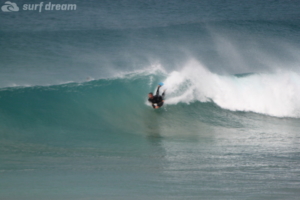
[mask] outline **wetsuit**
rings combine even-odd
[[[155,105],[153,104],[157,104],[158,107],[161,107],[163,104],[164,103],[163,100],[165,93],[166,92],[163,92],[161,97],[159,94],[159,91],[160,87],[158,87],[156,93],[155,97],[154,95],[153,98],[149,98],[148,101],[152,103],[152,107],[155,108]]]

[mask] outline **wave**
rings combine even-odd
[[[271,74],[219,75],[208,70],[198,62],[192,60],[180,71],[165,72],[158,67],[156,69],[136,72],[109,79],[92,80],[80,83],[68,83],[59,85],[3,88],[0,92],[0,138],[2,139],[49,143],[57,145],[64,143],[62,145],[78,143],[83,144],[82,141],[96,141],[112,141],[117,143],[127,140],[130,144],[130,134],[145,134],[157,136],[196,134],[200,130],[206,130],[210,133],[215,127],[232,128],[241,128],[247,126],[256,126],[266,120],[263,116],[290,117],[299,119],[300,97],[300,78],[298,74],[290,71]],[[155,90],[157,83],[163,80],[165,84],[162,89],[167,89],[165,105],[160,109],[154,111],[149,104],[145,104],[148,92]],[[265,115],[258,115],[254,113],[259,113]]]

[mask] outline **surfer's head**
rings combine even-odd
[[[153,98],[153,93],[152,92],[148,94],[149,99],[150,98]]]

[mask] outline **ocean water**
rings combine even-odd
[[[14,1],[20,9],[15,12],[0,12],[0,199],[10,200],[85,199],[197,199],[236,200],[299,199],[300,193],[300,37],[300,5],[298,1],[183,1],[179,0],[151,1],[141,0],[103,1],[56,1],[51,4],[76,4],[76,10],[29,10],[22,9],[24,4],[40,4],[39,0],[27,1]],[[161,90],[166,90],[166,99],[163,107],[155,111],[147,102],[147,93],[155,92],[158,82],[166,83]],[[1,7],[7,3],[0,1]]]

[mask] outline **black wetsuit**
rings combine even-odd
[[[155,97],[154,95],[153,98],[149,98],[148,101],[152,103],[152,107],[155,108],[155,105],[153,104],[157,104],[157,106],[161,107],[163,104],[164,103],[163,100],[165,93],[166,92],[163,92],[161,97],[159,94],[159,91],[160,87],[158,87],[156,93]]]

